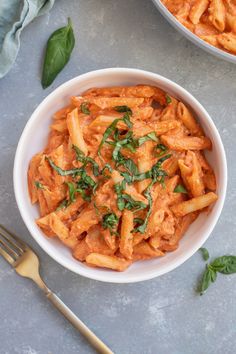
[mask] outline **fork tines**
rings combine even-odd
[[[13,234],[0,224],[0,253],[6,260],[12,264],[13,263],[23,254],[26,249],[26,246]]]

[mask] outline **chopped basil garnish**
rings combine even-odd
[[[90,115],[90,111],[88,105],[90,104],[88,102],[84,102],[80,105],[81,111],[81,112],[87,115]]]
[[[108,212],[110,213],[105,214],[102,219],[102,227],[105,229],[109,229],[111,233],[112,233],[117,226],[119,221],[119,220],[116,214],[112,212]]]
[[[166,103],[169,104],[173,101],[172,100],[170,96],[168,95],[166,95]]]
[[[127,112],[128,113],[131,115],[132,115],[132,111],[128,106],[122,105],[124,106],[115,106],[114,109],[115,111],[123,113]]]
[[[188,194],[188,192],[183,185],[177,185],[174,190],[174,193],[181,193]]]
[[[44,190],[45,188],[43,184],[38,181],[35,181],[34,183],[37,189],[41,189]]]
[[[99,166],[96,162],[95,160],[90,157],[85,156],[84,154],[77,146],[73,145],[73,149],[74,149],[76,153],[76,157],[78,161],[79,161],[84,164],[83,165],[82,168],[85,168],[88,163],[89,165],[89,162],[92,166],[94,176],[98,176],[99,174]]]

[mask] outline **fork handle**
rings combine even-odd
[[[58,296],[51,291],[49,290],[46,294],[47,297],[51,302],[66,318],[75,328],[79,330],[82,335],[87,338],[87,339],[91,344],[98,352],[98,353],[105,354],[116,354],[110,350],[89,328],[68,308]]]

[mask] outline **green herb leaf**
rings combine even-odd
[[[199,249],[199,250],[202,254],[202,256],[205,262],[206,261],[208,260],[210,256],[208,250],[206,248],[202,247],[200,248]]]
[[[217,258],[211,263],[211,266],[214,270],[223,274],[231,274],[236,273],[236,256],[229,255],[225,255]]]
[[[35,181],[34,183],[37,189],[40,189],[44,190],[45,189],[44,185],[39,182],[40,181]]]
[[[155,132],[152,132],[144,136],[139,138],[138,141],[138,146],[140,146],[147,141],[151,141],[150,140],[157,142],[159,141],[158,137],[157,137]]]
[[[188,194],[188,192],[183,185],[177,185],[174,190],[174,193],[183,193]]]
[[[148,221],[152,211],[153,200],[152,199],[151,193],[151,189],[154,183],[154,181],[152,181],[146,189],[144,193],[144,194],[148,201],[148,210],[145,218],[142,224],[133,230],[133,232],[139,232],[143,234],[144,233],[145,233],[148,223]]]
[[[43,88],[49,87],[54,80],[58,74],[64,67],[66,65],[70,58],[71,53],[74,47],[75,41],[71,20],[68,18],[68,25],[59,29],[52,33],[47,43],[46,53],[45,56],[43,68],[42,81],[41,81]]]
[[[108,230],[113,231],[116,227],[118,224],[119,220],[116,214],[112,212],[111,212],[104,215],[102,221],[102,227],[105,229],[110,229]]]
[[[113,170],[110,164],[108,163],[106,163],[103,168],[102,167],[101,174],[106,178],[110,178],[111,176],[106,174],[105,171],[108,170],[111,174]]]
[[[88,106],[88,102],[83,102],[80,107],[81,108],[81,112],[87,115],[90,115],[90,111]]]
[[[158,152],[157,157],[160,157],[165,154],[168,149],[164,144],[158,144],[156,147],[157,150],[159,150],[159,154]]]
[[[84,164],[83,165],[82,168],[85,168],[88,163],[89,165],[89,162],[92,166],[94,176],[98,176],[99,174],[99,166],[96,162],[95,160],[90,157],[85,156],[84,153],[76,146],[74,145],[72,146],[76,153],[76,157],[77,161],[79,161]]]
[[[173,101],[172,100],[170,96],[168,95],[166,95],[166,103],[169,104]]]
[[[69,204],[69,203],[67,199],[64,199],[59,205],[56,210],[57,211],[62,210],[60,209],[66,208]]]
[[[76,186],[71,182],[66,182],[67,186],[68,184],[69,192],[69,203],[71,203],[75,201]]]
[[[206,265],[206,268],[201,281],[200,288],[200,295],[204,295],[202,294],[207,290],[211,283],[214,283],[217,277],[217,274],[215,270],[211,268],[211,266],[210,265]]]
[[[98,152],[98,153],[100,156],[100,152],[102,147],[108,138],[113,134],[116,129],[116,127],[119,121],[121,121],[121,119],[116,119],[108,126],[103,135],[103,137],[99,145]]]
[[[207,249],[205,248],[200,248],[199,250],[202,254],[203,259],[206,261],[209,259],[209,253]]]
[[[125,205],[125,209],[138,211],[139,210],[145,209],[147,206],[146,204],[140,201],[137,201],[133,199],[130,195],[126,194],[122,194],[122,198],[126,201]]]
[[[126,112],[130,114],[131,115],[132,115],[132,111],[128,106],[122,105],[124,106],[115,106],[114,109],[115,111],[124,113]]]
[[[84,170],[80,168],[76,168],[68,170],[64,170],[59,167],[56,165],[54,163],[50,158],[46,157],[46,158],[50,165],[58,174],[62,176],[75,175],[81,174],[83,171]]]
[[[131,121],[130,120],[130,114],[127,112],[126,112],[123,117],[122,119],[127,126],[128,128],[132,128],[133,125]]]
[[[139,224],[140,225],[144,223],[144,220],[141,218],[134,218],[134,222],[135,224]]]

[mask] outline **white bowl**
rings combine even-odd
[[[212,120],[206,111],[198,101],[182,87],[163,77],[153,73],[135,69],[112,68],[94,71],[79,76],[63,84],[44,99],[34,112],[26,125],[19,142],[14,160],[14,189],[17,203],[22,217],[30,233],[38,243],[52,258],[65,267],[83,276],[104,282],[125,283],[147,280],[168,272],[180,265],[195,253],[207,239],[212,231],[220,215],[225,198],[227,182],[227,168],[224,148],[220,136]],[[37,206],[31,206],[27,186],[27,171],[29,162],[33,155],[42,150],[47,140],[52,116],[55,111],[68,104],[70,96],[78,95],[89,88],[119,85],[135,85],[144,84],[156,85],[187,104],[194,111],[205,131],[212,141],[213,145],[212,151],[208,153],[208,157],[214,168],[216,174],[218,199],[209,215],[203,212],[191,226],[181,241],[178,249],[162,258],[137,262],[124,272],[118,272],[89,267],[73,258],[70,250],[57,240],[47,238],[37,226],[34,221],[40,215]]]
[[[203,49],[219,58],[226,60],[232,63],[236,63],[236,55],[231,54],[213,46],[209,44],[200,38],[189,30],[176,19],[174,15],[172,15],[168,9],[164,6],[160,0],[152,0],[155,5],[160,12],[174,28],[184,35],[185,37],[198,46]]]

